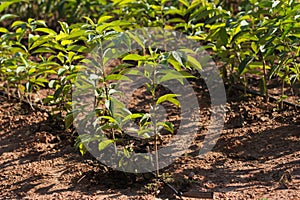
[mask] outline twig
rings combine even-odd
[[[155,177],[158,179],[163,183],[169,188],[173,191],[174,194],[181,198],[182,196],[182,192],[179,191],[174,187],[168,183],[162,178],[157,176],[156,175],[155,173],[150,171],[149,173],[150,173]]]
[[[213,199],[213,192],[207,192],[193,191],[189,191],[191,192],[187,192],[182,195],[182,196],[192,198],[198,198],[205,199],[203,198],[208,199]]]
[[[77,182],[78,183],[82,181],[86,176],[87,175],[83,175]]]

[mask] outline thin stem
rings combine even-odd
[[[159,164],[158,149],[158,135],[157,126],[156,128],[157,123],[155,117],[156,119],[155,113],[154,115],[154,126],[155,142],[155,156],[156,172],[156,176],[159,177]],[[154,110],[156,109],[156,105],[154,109]],[[157,111],[153,111],[155,112]]]
[[[10,83],[11,82],[7,81],[7,86],[6,86],[8,97],[9,102],[11,100],[10,89]]]
[[[247,91],[247,82],[246,75],[243,76],[244,82],[244,95],[246,95]]]
[[[153,111],[151,119],[154,127],[154,133],[155,139],[154,143],[155,147],[155,162],[156,176],[159,177],[159,164],[158,147],[158,132],[157,128],[156,113],[157,106],[156,103],[156,94],[155,96],[156,90],[156,71],[154,70],[153,74],[152,87],[152,107]],[[153,67],[155,68],[155,66]]]
[[[282,81],[281,90],[281,99],[280,97],[281,100],[280,105],[280,109],[283,109],[283,100],[284,92],[284,88],[285,84],[283,79]]]
[[[265,102],[269,102],[269,97],[267,85],[267,77],[266,64],[265,60],[263,55],[262,54],[263,68],[263,74],[265,82],[264,83],[265,85],[264,86],[266,90],[265,91]]]
[[[102,46],[102,42],[100,42],[100,66],[103,76],[103,80],[104,80],[107,75],[105,69],[105,67],[103,61],[104,59],[103,55],[104,55]],[[108,101],[109,101],[109,89],[108,84],[104,81],[103,81],[103,85],[105,94],[105,100]],[[114,117],[112,111],[111,111],[107,109],[105,109],[105,113],[103,114],[108,115],[110,115],[108,116]],[[115,132],[116,131],[112,128],[110,129],[111,131],[113,140],[116,141]],[[116,142],[113,142],[114,146],[115,153],[117,153],[117,147]]]

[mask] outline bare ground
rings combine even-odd
[[[201,146],[201,139],[205,133],[205,129],[201,129],[195,137],[195,141],[191,146],[188,152],[162,171],[169,183],[179,190],[184,191],[201,191],[214,192],[214,199],[300,199],[300,118],[299,111],[295,108],[287,108],[283,111],[277,111],[274,103],[263,103],[262,97],[239,97],[228,99],[226,125],[214,149],[203,157],[196,156]],[[74,136],[69,132],[64,130],[60,123],[56,123],[44,112],[31,110],[28,105],[22,104],[15,100],[9,100],[4,96],[0,96],[0,199],[157,199],[178,199],[169,188],[154,179],[140,175],[130,175],[106,169],[105,167],[88,162],[73,148]],[[208,119],[205,109],[201,116],[203,121]]]

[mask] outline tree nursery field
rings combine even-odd
[[[300,198],[300,0],[173,0],[65,0],[61,1],[47,0],[0,0],[0,199],[253,199],[257,200],[286,199],[296,200]]]

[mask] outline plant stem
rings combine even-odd
[[[244,82],[243,80],[244,84],[244,94],[246,97],[247,89],[247,82],[246,75],[243,76]]]
[[[266,64],[265,60],[263,55],[262,54],[263,68],[263,75],[265,80],[264,84],[266,84],[262,87],[265,87],[265,102],[269,102],[269,97],[267,85],[267,77]]]
[[[158,132],[157,128],[156,113],[157,106],[156,103],[156,94],[155,96],[156,90],[156,71],[155,68],[153,72],[152,89],[152,107],[153,111],[151,119],[154,127],[154,135],[155,139],[154,143],[155,149],[155,161],[156,177],[159,177],[159,164],[158,147]],[[153,66],[154,68],[156,67],[154,66]]]
[[[154,127],[155,141],[154,140],[155,144],[155,162],[156,176],[159,177],[159,163],[158,148],[158,132],[157,128],[156,113],[156,109],[155,100],[153,104],[154,113],[153,122]]]
[[[281,89],[281,96],[280,100],[281,98],[280,103],[280,109],[283,109],[283,102],[284,90],[285,82],[284,84],[284,79],[282,80]]]
[[[100,56],[101,54],[100,63],[100,67],[102,72],[103,78],[103,80],[106,80],[105,79],[107,75],[103,61],[104,59],[103,55],[104,55],[103,49],[102,42],[100,42]],[[110,101],[109,90],[108,84],[104,81],[103,82],[103,86],[105,91],[105,101]],[[114,147],[115,153],[117,153],[117,147],[116,143],[115,130],[112,128],[110,129],[112,133],[112,137],[114,141],[113,143]],[[107,108],[106,107],[104,115],[108,115],[109,116],[114,117],[114,112]]]
[[[155,142],[155,156],[156,172],[156,176],[159,177],[159,164],[158,149],[158,134],[156,124],[156,119],[154,119],[154,126]]]

